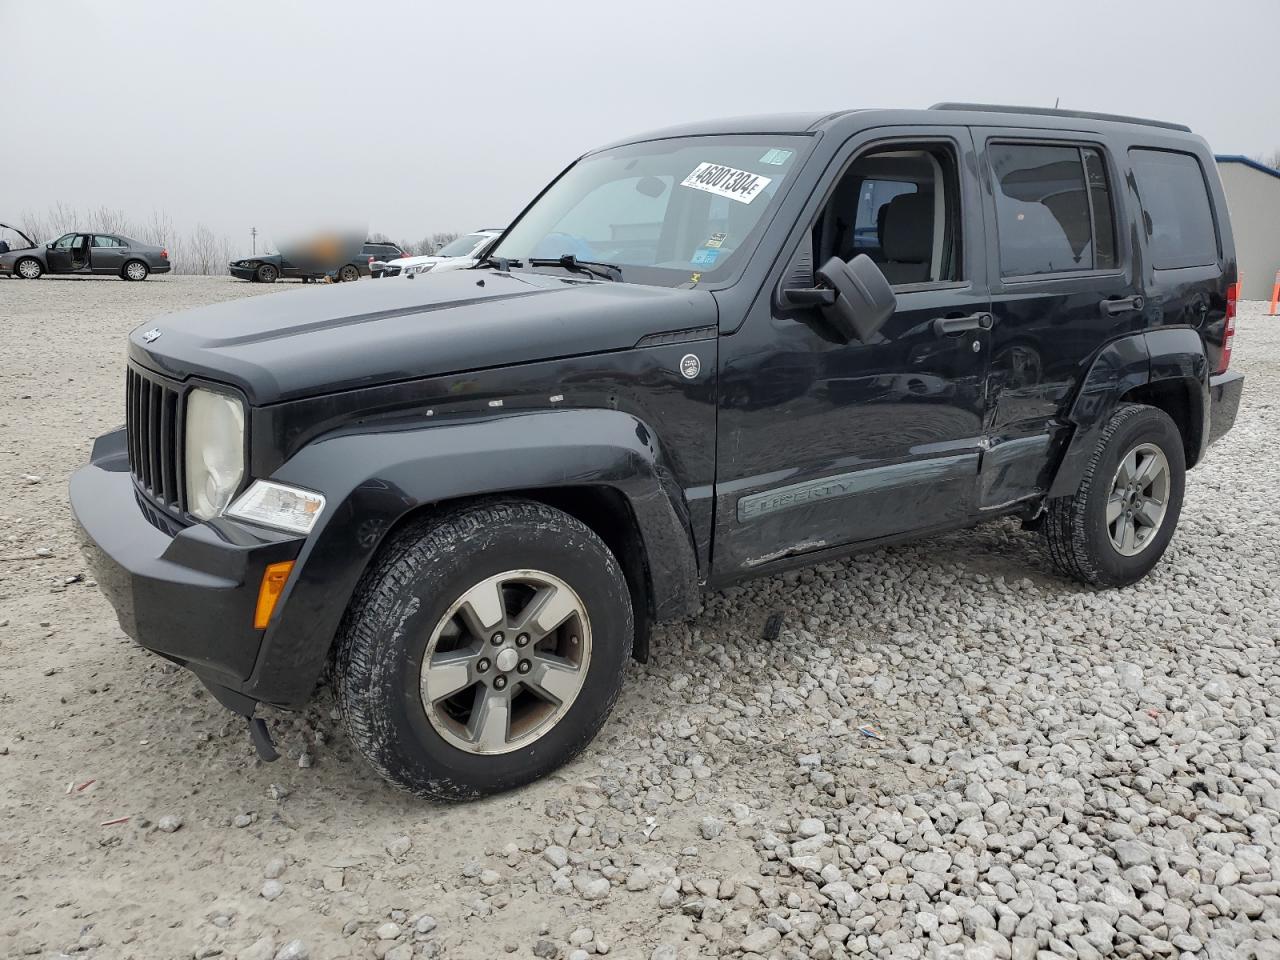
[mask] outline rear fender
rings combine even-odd
[[[1078,488],[1089,460],[1105,427],[1118,407],[1135,395],[1154,385],[1174,386],[1187,392],[1188,422],[1180,425],[1188,442],[1188,465],[1198,460],[1208,437],[1208,365],[1199,333],[1191,329],[1172,328],[1131,335],[1108,343],[1093,362],[1067,417],[1067,429],[1063,433],[1069,437],[1049,488],[1049,498],[1073,495]]]
[[[321,492],[327,497],[324,514],[299,555],[296,577],[282,599],[278,620],[267,631],[249,684],[271,702],[288,706],[305,702],[318,680],[351,594],[388,532],[413,510],[448,500],[571,487],[603,486],[622,494],[632,512],[647,556],[654,619],[669,619],[696,611],[699,595],[698,574],[684,497],[666,465],[656,434],[635,416],[614,410],[565,410],[474,420],[444,420],[424,428],[420,419],[344,429],[312,441],[278,470],[270,479]]]

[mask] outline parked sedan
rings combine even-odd
[[[166,248],[147,244],[116,234],[77,232],[69,233],[40,247],[15,228],[9,228],[23,237],[29,246],[0,253],[0,275],[8,275],[24,279],[36,279],[45,274],[90,275],[115,275],[131,281],[145,280],[152,273],[168,273],[171,266]]]

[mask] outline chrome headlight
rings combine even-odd
[[[428,272],[432,270],[435,264],[428,263],[426,264],[422,264],[416,265],[410,268],[410,272],[413,274],[420,274]]]
[[[226,395],[198,388],[192,390],[187,398],[185,444],[185,458],[188,511],[199,519],[208,520],[222,513],[244,477],[244,408],[239,401]]]
[[[325,497],[318,493],[269,481],[257,480],[225,511],[227,516],[305,535],[310,533],[325,505]]]

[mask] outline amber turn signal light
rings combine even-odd
[[[254,624],[256,629],[264,629],[268,624],[294,565],[294,560],[269,564],[263,574],[258,596]]]

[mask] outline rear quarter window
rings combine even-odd
[[[1130,160],[1134,170],[1152,266],[1158,269],[1172,269],[1215,264],[1219,257],[1218,241],[1207,184],[1199,161],[1192,154],[1150,149],[1130,149]]]

